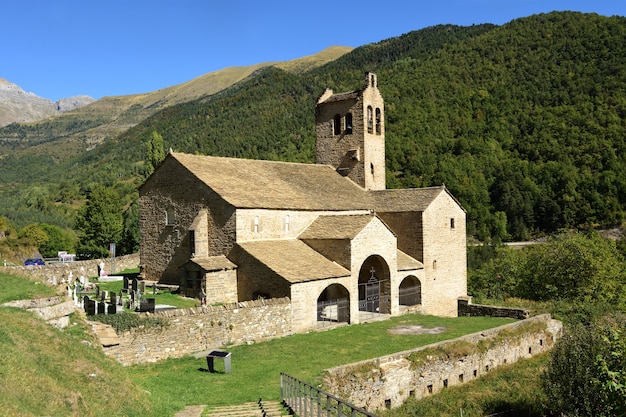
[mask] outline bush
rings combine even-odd
[[[115,330],[118,333],[129,330],[133,328],[145,327],[143,328],[164,327],[170,324],[166,318],[147,316],[142,316],[138,314],[130,312],[124,312],[119,314],[109,315],[98,315],[92,316],[93,320],[99,321],[103,323],[111,325]]]
[[[602,417],[623,416],[626,411],[626,339],[624,335],[626,320],[625,316],[611,316],[589,325],[578,325],[573,327],[557,342],[544,375],[544,388],[554,411],[569,416],[597,416]]]

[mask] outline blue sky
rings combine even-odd
[[[75,95],[89,95],[95,98],[149,92],[185,82],[201,75],[231,66],[242,66],[264,62],[289,60],[313,54],[333,45],[356,47],[438,24],[467,25],[485,23],[502,24],[517,18],[558,10],[566,10],[626,16],[626,0],[387,0],[267,0],[263,1],[235,0],[21,0],[3,2],[0,15],[0,77],[18,85],[25,90],[54,101]]]

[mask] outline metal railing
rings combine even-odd
[[[328,393],[285,373],[281,373],[281,394],[283,399],[283,403],[298,417],[356,417],[360,416],[377,417],[375,414],[371,413],[364,409],[352,405]]]

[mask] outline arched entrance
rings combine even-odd
[[[323,290],[317,300],[317,319],[318,323],[327,323],[350,322],[350,313],[349,292],[342,284],[331,284]]]
[[[390,275],[389,268],[385,260],[376,254],[367,258],[364,262],[359,272],[359,280],[358,284],[359,290],[359,311],[367,313],[366,315],[385,314],[390,314]]]
[[[417,277],[411,275],[404,278],[399,287],[399,305],[409,306],[420,305],[422,301],[421,298],[421,283]]]

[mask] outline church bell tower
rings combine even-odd
[[[362,89],[351,92],[334,94],[332,90],[327,89],[318,100],[316,107],[316,163],[332,165],[338,173],[349,178],[367,190],[382,190],[386,189],[385,178],[385,146],[384,101],[378,89],[377,76],[369,71],[366,75],[366,83]]]

